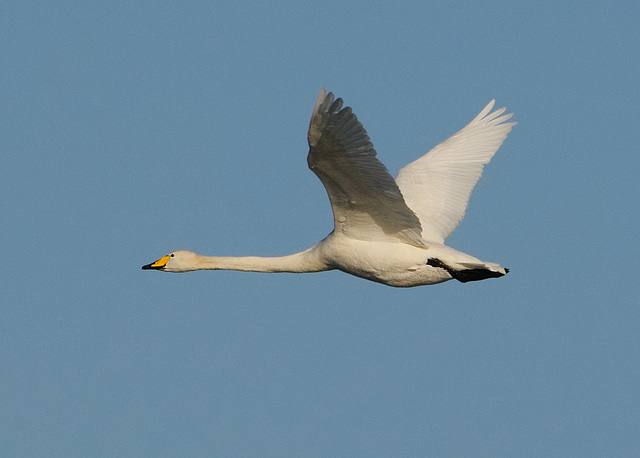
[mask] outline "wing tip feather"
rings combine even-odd
[[[307,136],[309,145],[314,147],[321,135],[323,126],[322,125],[322,118],[321,113],[325,112],[328,106],[332,104],[334,96],[331,92],[327,93],[325,87],[322,87],[316,101],[311,117]]]

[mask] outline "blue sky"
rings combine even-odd
[[[1,284],[0,319],[0,444],[10,456],[631,456],[640,454],[640,323],[638,273],[638,162],[640,43],[636,30],[640,7],[633,2],[534,3],[514,2],[312,2],[71,2],[8,2],[0,8],[0,196]],[[278,255],[299,251],[317,242],[332,230],[331,209],[320,181],[306,168],[306,130],[314,101],[322,85],[345,99],[368,130],[379,156],[392,173],[467,124],[492,97],[515,114],[516,125],[475,189],[465,220],[447,242],[455,248],[512,269],[505,278],[466,284],[455,283],[396,290],[337,272],[304,275],[207,272],[173,275],[142,271],[139,267],[177,248],[218,255]]]

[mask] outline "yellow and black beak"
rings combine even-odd
[[[143,271],[144,270],[151,269],[159,270],[163,270],[166,265],[166,264],[170,258],[170,255],[167,255],[152,263],[142,266]]]

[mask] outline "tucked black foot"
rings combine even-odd
[[[431,258],[427,260],[427,265],[444,269],[455,279],[464,283],[471,281],[476,281],[504,276],[503,273],[484,268],[476,268],[459,270],[455,270],[449,267],[437,258]],[[508,273],[508,269],[504,269]]]
[[[503,273],[481,268],[477,268],[475,269],[468,269],[457,271],[449,271],[452,276],[459,281],[465,283],[465,282],[483,280],[489,278],[495,278],[500,277],[505,275]]]

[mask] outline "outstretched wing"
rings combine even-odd
[[[424,240],[441,243],[454,231],[464,216],[472,190],[482,174],[484,165],[488,163],[505,139],[516,122],[506,122],[513,114],[503,115],[505,107],[491,112],[495,102],[493,99],[469,124],[457,133],[438,145],[429,152],[400,170],[396,179],[397,184],[401,190],[407,204],[419,217],[423,232],[421,236]]]
[[[383,164],[377,159],[375,150],[363,126],[349,107],[342,108],[342,98],[335,99],[332,93],[325,94],[323,87],[317,100],[310,123],[308,134],[309,149],[308,160],[309,168],[320,178],[329,196],[334,216],[335,231],[360,240],[381,240],[393,238],[418,246],[423,246],[420,223],[417,217],[406,204],[396,183]]]

